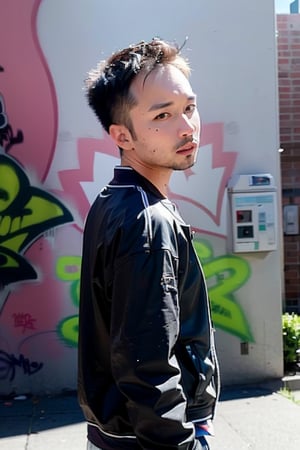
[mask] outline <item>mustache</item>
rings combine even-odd
[[[194,136],[190,136],[183,139],[179,142],[176,145],[176,149],[178,149],[187,144],[188,143],[198,144],[199,143],[199,139],[198,139]]]

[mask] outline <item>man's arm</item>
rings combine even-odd
[[[166,250],[138,252],[119,261],[115,271],[112,318],[112,370],[118,387],[127,398],[128,413],[139,442],[143,449],[178,449],[187,450],[201,448],[200,444],[194,439],[194,425],[185,422],[186,401],[180,383],[180,371],[173,351],[179,332],[179,311],[177,285],[177,279],[171,254]]]

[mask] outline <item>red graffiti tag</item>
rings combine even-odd
[[[17,329],[17,327],[22,327],[22,333],[25,334],[23,333],[27,330],[34,330],[35,328],[34,323],[36,320],[28,313],[15,313],[12,315],[14,319],[14,325]]]

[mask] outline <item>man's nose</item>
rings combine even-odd
[[[184,137],[192,135],[195,132],[196,128],[195,124],[191,121],[187,115],[183,114],[180,121],[179,129],[179,133],[180,137]]]

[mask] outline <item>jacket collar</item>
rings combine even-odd
[[[109,184],[112,185],[134,185],[142,187],[146,191],[151,192],[155,196],[161,199],[166,199],[157,188],[147,179],[130,167],[126,166],[116,166],[114,169],[114,177]]]

